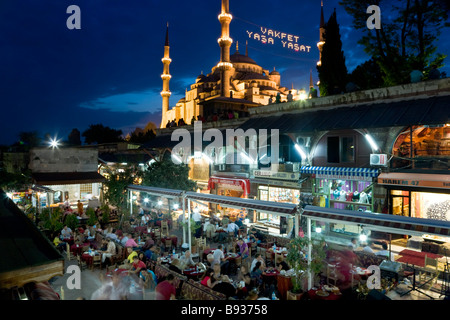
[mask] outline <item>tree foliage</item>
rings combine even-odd
[[[28,171],[25,173],[18,174],[5,172],[6,171],[2,171],[0,175],[0,188],[6,191],[16,191],[25,190],[29,188],[30,185],[31,187],[32,181],[31,176]]]
[[[317,67],[320,83],[319,87],[321,96],[331,95],[338,93],[345,92],[345,88],[347,81],[347,71],[344,54],[342,50],[342,42],[341,42],[339,25],[337,22],[336,11],[334,11],[325,26],[324,40],[325,42],[323,46],[322,54],[321,65]]]
[[[81,140],[80,131],[74,127],[68,136],[68,144],[75,146],[77,146],[81,145]]]
[[[139,177],[139,171],[132,167],[127,167],[120,170],[113,171],[109,169],[106,169],[107,173],[107,179],[103,184],[104,196],[106,201],[113,206],[118,208],[123,211],[127,205],[127,186],[134,183],[135,179]]]
[[[365,47],[365,52],[375,59],[381,70],[384,86],[390,86],[409,82],[409,73],[415,69],[422,71],[426,78],[432,66],[442,67],[445,55],[437,52],[437,40],[443,27],[448,26],[448,9],[444,0],[397,0],[392,6],[392,1],[382,0],[341,0],[340,3],[353,18],[353,24],[354,28],[362,31],[364,35],[358,42]],[[366,23],[369,16],[365,13],[369,5],[378,5],[381,10],[381,29],[368,29]]]
[[[197,183],[189,179],[189,166],[182,164],[176,164],[169,160],[165,160],[161,161],[153,162],[147,169],[144,173],[143,178],[143,185],[157,187],[162,188],[175,189],[189,191],[195,191],[197,187]]]
[[[97,124],[93,125],[90,125],[88,129],[83,132],[82,135],[84,137],[87,144],[91,144],[98,143],[96,144],[109,143],[118,142],[123,141],[122,136],[122,130],[118,130],[103,126],[102,124]]]

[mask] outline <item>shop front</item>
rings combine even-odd
[[[211,194],[222,196],[246,199],[250,193],[250,180],[245,178],[230,177],[214,176],[210,176],[208,183],[208,188]],[[242,209],[226,209],[219,204],[210,204],[211,211],[215,213],[220,217],[227,214],[231,221],[235,221],[239,218],[245,219],[247,216],[247,211]]]
[[[249,181],[256,186],[257,192],[257,198],[260,200],[281,203],[288,203],[298,205],[300,197],[300,186],[299,182],[300,174],[297,172],[272,172],[265,170],[254,170],[253,174],[254,178]],[[267,225],[271,227],[278,228],[282,227],[281,231],[292,229],[291,220],[287,221],[278,215],[260,212],[256,217],[256,221]]]
[[[379,212],[382,201],[375,200],[373,185],[374,186],[373,180],[379,175],[378,169],[364,168],[328,167],[319,167],[303,166],[300,171],[302,174],[311,174],[312,182],[312,203],[307,203],[320,207],[360,211]]]
[[[450,221],[450,175],[446,174],[431,174],[409,173],[382,173],[378,178],[378,184],[383,186],[387,189],[389,208],[389,213],[396,215],[416,218],[446,221]]]

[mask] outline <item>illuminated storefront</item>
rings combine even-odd
[[[299,204],[300,194],[300,187],[299,180],[300,174],[297,172],[272,172],[264,170],[254,170],[253,174],[254,178],[250,182],[257,185],[258,194],[257,198],[260,200],[281,203]],[[267,223],[272,227],[279,227],[280,223],[280,216],[260,212],[256,218],[258,222]]]

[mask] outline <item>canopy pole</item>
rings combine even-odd
[[[191,237],[191,218],[190,220],[191,214],[190,202],[188,199],[188,228],[187,233],[188,231],[188,237],[189,249],[191,252],[192,254]]]
[[[183,216],[183,244],[186,243],[186,224],[185,226],[186,218],[186,207],[185,205],[186,199],[184,194],[182,198],[183,202],[182,204]]]
[[[312,273],[310,269],[311,265],[312,244],[311,239],[311,218],[308,217],[307,220],[307,227],[308,247],[308,258],[307,256],[308,264],[308,289],[309,291],[312,287]]]
[[[299,218],[299,214],[297,211],[294,217],[294,234],[295,232],[294,238],[297,238],[299,235],[299,224],[300,220]]]

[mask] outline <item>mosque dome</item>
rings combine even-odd
[[[257,65],[257,64],[254,60],[249,57],[245,55],[240,54],[239,52],[236,52],[230,56],[230,59],[232,63],[244,63]]]

